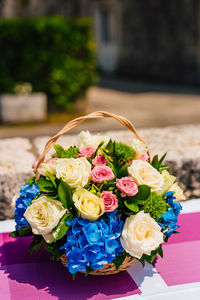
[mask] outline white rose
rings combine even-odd
[[[57,160],[56,169],[56,177],[58,178],[62,178],[63,181],[69,184],[69,186],[73,189],[78,187],[82,187],[86,186],[90,178],[91,174],[91,165],[88,160],[84,157],[83,157],[75,159],[73,158],[59,159]]]
[[[183,192],[183,191],[179,186],[177,182],[175,183],[171,186],[171,187],[169,191],[174,191],[174,192],[173,196],[177,198],[175,199],[179,201],[182,200],[186,200],[186,198]]]
[[[50,159],[46,162],[41,164],[39,168],[38,169],[39,173],[44,176],[48,175],[47,174],[47,172],[52,173],[54,176],[56,173],[56,163],[58,159],[59,158],[53,158],[51,159]]]
[[[137,183],[139,185],[146,185],[150,186],[152,191],[157,191],[161,190],[164,183],[164,179],[162,175],[153,167],[147,162],[146,161],[138,160],[133,160],[133,161],[130,167],[128,167],[128,172]]]
[[[161,232],[161,228],[155,220],[148,214],[141,211],[135,215],[132,215],[126,219],[122,232],[120,240],[123,247],[125,251],[134,257],[140,259],[143,254],[150,255],[152,250],[154,250],[159,247],[159,246],[163,241],[163,233]]]
[[[75,206],[78,210],[79,212],[79,216],[80,216],[91,221],[95,221],[96,220],[104,213],[105,209],[103,200],[99,197],[83,188],[78,188],[73,195],[73,199]]]
[[[27,209],[24,214],[24,216],[30,225],[34,234],[38,234],[43,236],[45,240],[49,243],[53,242],[54,238],[53,239],[52,231],[56,226],[67,210],[65,209],[60,201],[51,199],[46,196],[43,195],[41,196],[35,200],[33,200],[31,204]]]
[[[89,131],[81,131],[79,135],[79,140],[80,146],[90,146],[96,148],[97,148],[99,144],[103,141],[104,141],[104,144],[107,144],[109,140],[109,138],[108,136],[96,135],[91,135]]]
[[[146,152],[147,151],[146,146],[143,142],[136,138],[133,138],[131,143],[131,147],[135,150],[136,154],[138,153],[142,154]]]

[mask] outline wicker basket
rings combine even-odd
[[[37,180],[40,176],[38,169],[41,164],[45,159],[46,155],[60,136],[66,133],[84,121],[88,119],[101,118],[113,118],[119,122],[124,126],[130,130],[137,138],[145,144],[147,148],[147,152],[150,158],[150,155],[147,144],[145,142],[138,134],[136,131],[135,127],[132,125],[130,121],[123,117],[117,115],[102,111],[97,111],[85,116],[80,117],[73,120],[69,122],[54,136],[47,142],[43,153],[37,165],[36,172],[36,178]],[[117,271],[113,263],[109,264],[107,264],[102,268],[91,272],[90,275],[109,275],[119,273],[120,271],[124,271],[128,269],[135,261],[135,259],[134,258],[126,257],[124,261]],[[62,264],[66,267],[67,262],[68,260],[66,256],[63,254],[60,258]],[[81,272],[84,273],[86,272]]]
[[[132,266],[135,261],[135,258],[126,257],[124,261],[120,267],[119,267],[117,271],[113,263],[104,265],[104,267],[100,269],[96,270],[93,271],[88,274],[90,275],[96,275],[100,276],[105,275],[109,275],[116,274],[122,271],[126,271],[130,266]],[[61,263],[62,263],[65,268],[68,260],[65,254],[64,254],[60,257]],[[85,274],[87,272],[80,272]]]

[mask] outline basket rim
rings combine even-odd
[[[122,271],[126,271],[129,267],[133,265],[136,260],[135,258],[126,256],[126,257],[123,262],[118,269],[116,269],[113,263],[107,264],[105,265],[101,268],[93,271],[87,274],[90,275],[99,275],[97,276],[105,275],[109,275],[116,274]],[[68,267],[66,265],[68,261],[68,259],[66,255],[64,253],[60,258],[61,262],[64,267]],[[86,271],[77,271],[80,273],[86,274]]]

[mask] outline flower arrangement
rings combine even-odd
[[[163,165],[164,156],[159,160],[157,155],[151,161],[146,144],[134,137],[132,143],[128,145],[113,140],[106,136],[92,135],[88,131],[79,133],[79,146],[64,148],[57,144],[54,145],[55,152],[50,159],[41,163],[36,162],[33,166],[36,175],[28,180],[21,188],[17,197],[15,211],[16,231],[9,235],[19,237],[32,234],[33,238],[30,248],[31,253],[44,246],[50,253],[52,258],[66,257],[66,264],[70,273],[74,275],[79,271],[88,274],[100,269],[109,264],[114,265],[117,271],[123,264],[127,257],[133,261],[138,258],[142,264],[146,262],[152,263],[157,254],[163,256],[161,244],[167,240],[178,228],[177,217],[181,210],[181,204],[173,200],[183,198],[183,192],[175,181],[175,177],[169,174],[167,165]],[[36,176],[38,171],[40,177]]]

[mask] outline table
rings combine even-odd
[[[129,299],[175,300],[200,300],[200,198],[182,203],[183,207],[182,213],[179,217],[179,221],[182,233],[174,235],[167,244],[163,244],[164,259],[158,258],[154,264],[146,264],[144,270],[138,261],[126,272],[122,272],[115,275],[104,277],[78,275],[76,279],[72,280],[71,276],[65,268],[58,262],[49,262],[49,256],[43,251],[33,256],[29,254],[28,248],[30,241],[30,237],[25,237],[18,239],[8,237],[8,233],[14,229],[14,220],[0,221],[0,299],[5,300],[9,299],[20,300],[26,299],[33,300],[61,299],[64,300],[84,300],[88,299],[93,300],[116,299],[120,300]]]

